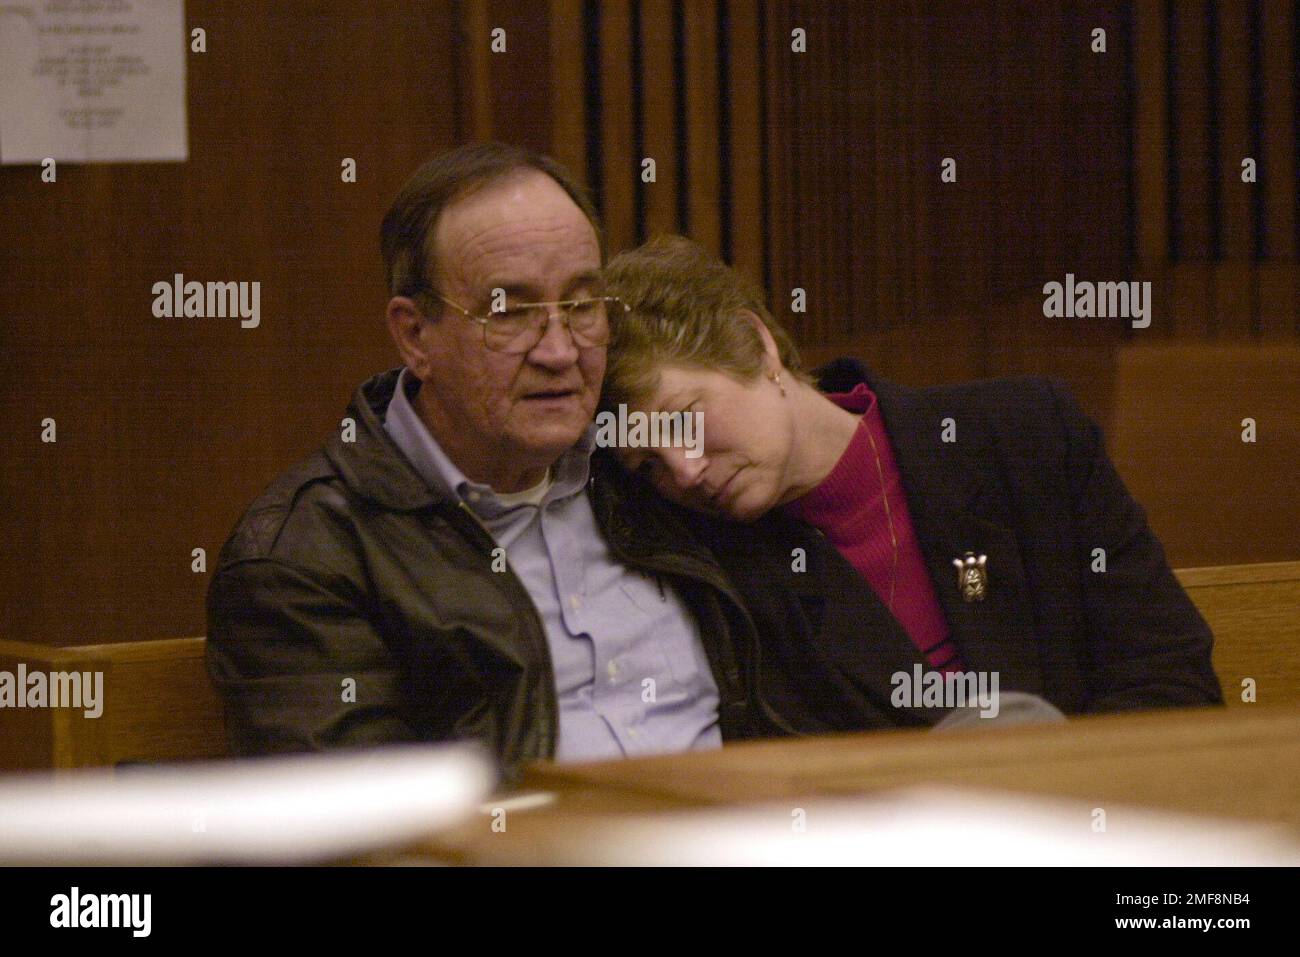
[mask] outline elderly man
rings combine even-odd
[[[382,245],[390,292],[386,321],[404,365],[364,381],[325,447],[283,473],[247,510],[224,547],[208,595],[208,669],[226,704],[231,749],[238,754],[309,750],[400,741],[476,739],[492,750],[508,773],[534,758],[581,759],[718,747],[723,740],[775,733],[783,724],[755,691],[753,623],[709,552],[697,545],[674,511],[594,448],[592,419],[604,375],[611,303],[601,290],[604,241],[592,206],[568,173],[551,160],[523,149],[487,144],[455,149],[426,163],[408,181],[382,223]]]

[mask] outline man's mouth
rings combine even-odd
[[[539,401],[558,400],[578,396],[578,390],[574,389],[552,389],[548,390],[540,390],[523,395],[525,400]]]

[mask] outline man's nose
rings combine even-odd
[[[579,356],[579,350],[568,327],[565,315],[559,307],[552,307],[547,324],[539,341],[528,354],[530,361],[548,368],[559,369],[567,368],[575,363]]]

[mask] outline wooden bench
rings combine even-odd
[[[16,674],[20,663],[28,672],[103,672],[102,714],[92,719],[76,708],[0,708],[0,769],[100,766],[116,766],[123,763],[213,758],[227,755],[221,701],[209,681],[204,662],[205,637],[196,637],[55,648],[32,643],[0,641],[0,670]]]
[[[1242,699],[1242,681],[1247,678],[1254,679],[1258,703],[1300,703],[1300,561],[1198,568],[1175,570],[1175,574],[1208,623],[1215,636],[1214,663],[1228,706],[1248,706]]]
[[[19,664],[31,671],[103,671],[103,716],[87,719],[81,710],[65,708],[0,709],[0,769],[71,767],[222,757],[227,754],[221,701],[209,682],[204,663],[204,637],[61,648],[0,640],[0,671],[17,672]],[[1214,662],[1229,706],[1248,707],[1241,695],[1243,678],[1253,678],[1259,703],[1300,702],[1300,562],[1185,569],[1175,573],[1215,632]]]
[[[1198,343],[1124,346],[1115,355],[1114,390],[1109,421],[1102,421],[1110,455],[1127,488],[1143,508],[1172,565],[1189,568],[1211,564],[1237,565],[1295,560],[1299,555],[1300,499],[1295,490],[1295,471],[1300,459],[1300,346]],[[1255,420],[1255,442],[1243,441],[1243,421]]]

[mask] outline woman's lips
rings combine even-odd
[[[716,506],[722,506],[741,469],[737,469],[727,481],[711,497],[712,503]]]

